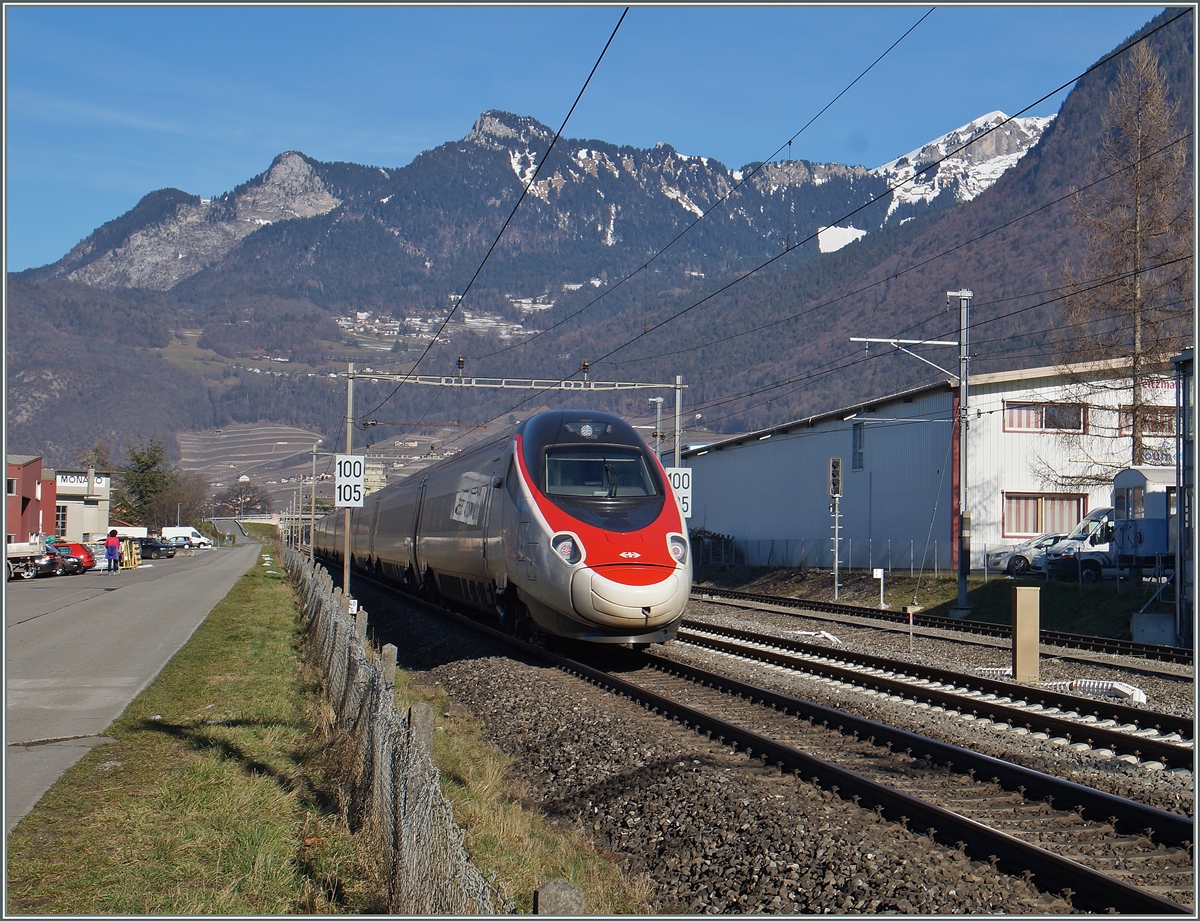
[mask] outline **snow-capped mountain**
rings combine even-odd
[[[1001,111],[995,111],[970,122],[870,171],[869,175],[883,180],[892,192],[883,223],[902,223],[913,218],[945,194],[958,203],[970,201],[994,184],[1004,172],[1013,167],[1038,141],[1055,116],[1010,118]],[[819,244],[822,253],[834,252],[864,236],[868,231],[860,217],[840,226],[820,227]]]
[[[481,115],[465,138],[422,154],[406,167],[395,169],[315,161],[296,151],[281,154],[265,172],[211,202],[175,189],[150,193],[133,210],[98,229],[56,264],[32,272],[39,279],[59,278],[105,289],[136,288],[164,291],[203,273],[215,271],[266,272],[330,292],[329,256],[337,259],[336,277],[351,278],[357,270],[346,261],[360,258],[406,277],[409,296],[444,298],[457,282],[448,277],[477,259],[526,185],[529,191],[517,219],[506,232],[502,249],[517,258],[555,251],[568,277],[536,279],[541,286],[574,280],[585,267],[594,275],[654,251],[720,204],[672,253],[677,272],[721,273],[792,246],[811,256],[832,252],[864,236],[936,208],[973,199],[1030,149],[1051,119],[1017,119],[988,134],[1005,116],[992,112],[878,168],[796,160],[747,165],[735,170],[707,157],[684,155],[665,143],[644,150],[595,140],[561,140],[545,161],[553,131],[532,118],[490,110]],[[929,164],[964,145],[968,146],[934,168]],[[308,225],[309,229],[287,233],[284,225]]]
[[[1010,118],[1002,112],[994,111],[933,140],[919,148],[872,170],[872,174],[885,178],[894,189],[889,216],[904,204],[929,203],[945,191],[951,191],[959,202],[972,200],[992,185],[1035,145],[1055,116]]]

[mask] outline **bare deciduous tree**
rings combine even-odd
[[[1098,167],[1102,182],[1075,196],[1075,209],[1086,243],[1080,267],[1064,266],[1065,308],[1059,345],[1062,365],[1090,362],[1111,363],[1117,374],[1096,376],[1071,371],[1067,375],[1080,403],[1114,407],[1112,412],[1095,414],[1089,433],[1130,439],[1125,464],[1163,463],[1165,458],[1148,449],[1147,440],[1172,434],[1162,406],[1146,398],[1146,389],[1167,370],[1169,359],[1187,345],[1192,315],[1193,194],[1188,163],[1190,136],[1180,125],[1153,52],[1144,41],[1133,47],[1123,63],[1103,117],[1103,134]],[[1104,389],[1119,391],[1119,397],[1100,398]],[[1083,438],[1075,434],[1066,436],[1080,449]],[[1096,471],[1104,483],[1113,471]]]

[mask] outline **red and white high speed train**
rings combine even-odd
[[[657,457],[627,422],[606,412],[548,411],[531,416],[507,435],[472,448],[369,496],[351,517],[351,570],[362,571],[410,592],[435,596],[500,616],[505,630],[528,639],[543,634],[601,643],[646,644],[673,639],[691,589],[690,545],[679,505]],[[340,510],[318,521],[314,541],[317,557],[341,564],[344,551],[344,513]]]

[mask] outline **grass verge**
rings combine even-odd
[[[372,911],[379,908],[353,839],[345,832],[329,791],[333,786],[325,745],[311,730],[319,703],[314,677],[302,666],[295,609],[290,590],[276,566],[257,566],[240,580],[153,682],[105,732],[116,741],[93,748],[54,785],[8,836],[7,912],[18,914],[278,914],[300,912]]]
[[[96,747],[60,778],[8,837],[8,914],[254,914],[383,912],[386,907],[362,840],[349,835],[342,820],[338,738],[314,668],[305,664],[296,606],[272,550],[264,550],[275,565],[258,565],[240,580],[153,682],[105,732],[116,741]],[[471,856],[507,902],[518,911],[531,912],[534,889],[560,876],[582,886],[587,914],[646,913],[649,882],[625,880],[611,855],[596,853],[577,824],[548,817],[527,802],[508,757],[482,740],[482,724],[438,689],[419,685],[403,670],[397,676],[397,706],[429,701],[436,714],[434,757]]]
[[[482,739],[483,724],[439,688],[414,683],[410,673],[397,673],[397,706],[406,708],[419,701],[430,703],[435,715],[433,758],[440,771],[442,789],[453,808],[456,822],[464,831],[468,853],[511,909],[519,913],[531,913],[534,889],[555,878],[565,878],[582,888],[584,914],[636,914],[649,912],[650,880],[624,878],[615,855],[596,852],[579,823],[546,815],[526,797],[509,757]]]

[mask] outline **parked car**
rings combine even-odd
[[[54,545],[48,549],[56,553],[60,556],[62,563],[62,568],[58,571],[57,575],[73,575],[82,574],[87,570],[81,558],[71,553],[68,547],[61,545]]]
[[[85,571],[95,568],[97,564],[94,554],[83,544],[58,540],[54,544],[54,548],[64,548],[73,556],[79,558],[84,567]]]
[[[63,558],[57,551],[48,547],[45,553],[35,558],[34,563],[37,577],[48,576],[55,576],[63,574],[66,568]]]
[[[145,537],[136,539],[140,546],[140,554],[142,559],[149,559],[172,558],[177,553],[175,544],[165,542],[156,538]]]
[[[1003,571],[1014,577],[1023,576],[1032,571],[1043,575],[1046,571],[1046,563],[1047,549],[1065,538],[1063,533],[1045,533],[1017,545],[1001,548],[987,555],[987,567],[989,571]]]
[[[177,550],[183,550],[194,549],[195,545],[190,538],[181,536],[170,538],[166,542],[173,544]]]

